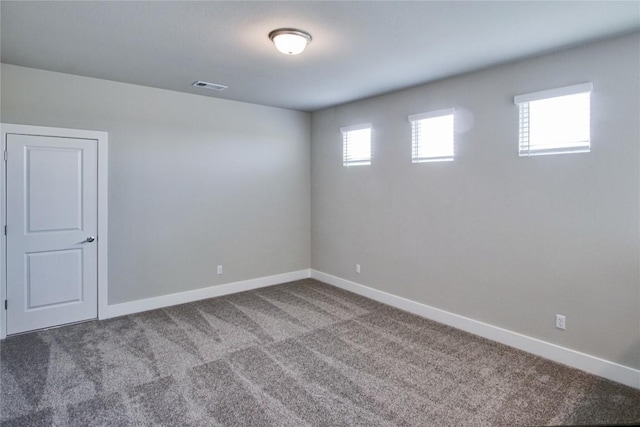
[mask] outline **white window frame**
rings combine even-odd
[[[591,138],[590,131],[591,114],[590,109],[590,94],[593,89],[593,84],[590,82],[520,95],[514,97],[514,102],[519,108],[519,156],[526,157],[540,155],[575,153],[583,153],[590,152],[590,142]],[[540,143],[532,145],[530,139],[530,128],[531,124],[530,109],[530,103],[543,100],[580,94],[589,94],[589,116],[587,119],[589,123],[589,133],[586,140],[574,141],[559,141],[555,144],[545,143]]]
[[[455,108],[448,108],[419,114],[410,115],[408,119],[411,124],[412,130],[412,163],[436,162],[441,161],[453,161],[455,152]],[[430,141],[430,136],[421,133],[421,126],[423,122],[431,119],[452,116],[451,133],[451,153],[443,156],[429,155],[421,152],[421,148],[429,145]]]
[[[370,165],[372,156],[371,144],[372,128],[371,123],[366,123],[362,124],[343,127],[339,128],[343,136],[343,167],[355,166]],[[368,150],[364,150],[366,155],[362,156],[353,157],[350,148],[352,148],[350,142],[351,133],[355,131],[368,130],[369,130]]]

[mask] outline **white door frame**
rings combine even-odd
[[[108,295],[108,132],[36,126],[0,123],[0,132],[2,136],[2,151],[5,156],[7,148],[7,134],[24,134],[28,135],[75,138],[96,140],[98,148],[98,226],[97,251],[98,255],[97,262],[98,304],[97,311],[99,320],[107,317]],[[6,222],[6,165],[4,157],[0,157],[0,200],[2,204],[0,212],[0,339],[4,339],[6,335],[7,312],[4,307],[7,293],[6,272],[7,252],[6,254],[7,244],[4,229]]]

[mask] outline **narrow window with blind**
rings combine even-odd
[[[592,83],[585,83],[571,86],[516,96],[513,101],[519,108],[519,156],[529,156],[553,154],[590,152],[590,96],[592,89]]]
[[[412,162],[415,163],[441,161],[452,161],[454,158],[454,108],[425,113],[408,116],[412,127]]]
[[[354,126],[344,127],[340,129],[343,136],[343,166],[371,165],[371,124],[363,124]]]

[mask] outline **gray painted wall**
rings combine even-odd
[[[110,139],[110,304],[123,302],[302,269],[312,268],[442,309],[640,369],[640,253],[639,200],[640,36],[635,35],[479,72],[319,112],[309,114],[6,65],[1,68],[1,122],[109,131]],[[592,153],[521,158],[517,156],[517,107],[512,103],[514,95],[592,80]],[[411,164],[409,114],[456,106],[456,162]],[[341,126],[373,122],[374,160],[370,167],[342,168]],[[554,329],[554,313],[567,315],[567,331]],[[224,264],[224,276],[214,274],[217,264]],[[355,274],[355,263],[362,264],[362,274]]]
[[[640,368],[640,242],[639,237],[640,35],[635,35],[478,72],[379,97],[312,113],[312,188],[312,268],[435,307],[636,368]],[[518,158],[518,109],[513,102],[513,95],[592,81],[592,153]],[[411,132],[407,115],[450,107],[456,107],[456,157],[454,162],[411,164]],[[340,127],[368,122],[373,124],[373,165],[343,168]],[[563,332],[553,327],[556,312],[567,316],[567,329]],[[362,274],[355,274],[355,263],[361,264]]]
[[[305,113],[19,67],[2,64],[1,77],[1,122],[109,131],[109,303],[113,304],[308,268],[310,262],[309,115]],[[224,275],[215,275],[218,264],[224,265]]]

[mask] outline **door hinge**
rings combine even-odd
[[[4,234],[6,237],[7,233],[7,227],[5,224],[4,229]]]
[[[4,305],[6,311],[8,307],[8,300],[5,300]]]
[[[5,149],[4,154],[4,161],[7,161],[8,159],[8,153]]]

